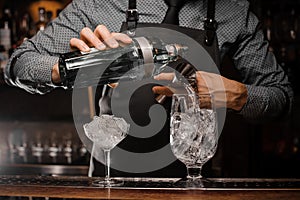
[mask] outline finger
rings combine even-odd
[[[155,76],[154,77],[155,80],[167,80],[172,81],[174,78],[174,73],[161,73]]]
[[[116,88],[118,85],[118,83],[111,83],[107,85],[112,88]]]
[[[200,105],[199,103],[200,107],[200,108],[204,108],[211,109],[212,104],[211,100],[212,102],[211,95],[209,94],[200,94],[199,96],[198,94],[198,98]]]
[[[211,108],[211,101],[200,100],[200,108],[212,109]]]
[[[109,30],[108,30],[106,26],[102,25],[98,25],[95,30],[94,33],[97,37],[102,39],[102,40],[107,46],[111,48],[115,48],[119,47],[119,43],[117,41],[113,36]]]
[[[90,49],[88,45],[83,41],[77,38],[72,38],[70,41],[70,46],[72,50],[74,49],[78,49],[78,50],[86,52],[90,51]]]
[[[80,39],[84,41],[84,42],[90,46],[94,46],[96,48],[100,50],[104,50],[106,47],[105,45],[90,28],[86,27],[82,29],[80,33]]]
[[[119,42],[126,45],[131,43],[132,41],[132,37],[131,39],[128,35],[121,33],[115,33],[115,32],[110,34]]]
[[[172,96],[173,94],[173,93],[168,87],[164,86],[154,86],[152,89],[153,93],[158,94],[160,94],[168,96]]]

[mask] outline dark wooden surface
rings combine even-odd
[[[275,199],[300,200],[300,189],[299,184],[300,180],[296,180],[298,187],[258,188],[188,188],[147,188],[137,187],[101,188],[93,186],[90,183],[96,178],[80,177],[40,177],[18,176],[0,176],[0,196],[41,197],[62,198],[97,199],[164,199],[197,200],[201,199],[210,200],[234,200],[238,199],[247,200],[262,200]],[[275,180],[269,180],[257,179],[258,182],[267,181],[273,182]],[[238,179],[240,182],[244,180],[246,183],[250,179]],[[228,179],[228,181],[232,181],[234,179]],[[227,181],[227,179],[222,179],[223,181]],[[140,181],[137,178],[136,181]]]
[[[224,190],[220,191],[212,190],[214,191],[202,190],[178,190],[144,189],[113,189],[93,188],[71,187],[47,187],[37,186],[33,187],[29,186],[0,186],[0,194],[3,196],[20,196],[43,197],[68,198],[95,199],[163,199],[161,200],[169,199],[192,200],[198,200],[202,199],[209,200],[253,200],[265,200],[272,199],[281,200],[285,199],[290,200],[300,200],[300,192],[295,190]]]

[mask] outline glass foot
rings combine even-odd
[[[122,186],[124,183],[125,182],[121,180],[117,180],[112,178],[108,179],[102,178],[103,179],[98,179],[93,181],[92,184],[93,186],[102,187],[111,187]]]
[[[200,178],[183,178],[178,181],[175,184],[174,182],[174,187],[187,188],[205,188],[210,186],[212,182],[208,179],[202,177]]]

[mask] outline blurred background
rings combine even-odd
[[[87,175],[87,170],[89,154],[78,137],[72,118],[72,92],[59,89],[45,95],[32,95],[20,89],[7,86],[3,79],[3,68],[13,50],[25,40],[44,28],[46,24],[55,18],[59,13],[71,0],[0,0],[0,28],[2,35],[0,42],[0,60],[1,64],[0,93],[0,174],[28,174],[51,175]],[[297,78],[300,67],[300,0],[250,0],[251,8],[261,21],[265,36],[270,43],[269,50],[274,52],[279,62],[288,75],[295,92],[295,104],[291,115],[288,119],[261,124],[249,124],[236,115],[230,114],[226,121],[226,127],[222,134],[217,154],[206,166],[204,171],[208,176],[223,177],[267,177],[272,178],[285,177],[300,178],[300,124],[299,79]],[[239,79],[234,69],[222,72],[229,77]],[[86,94],[87,107],[82,110],[82,115],[90,115],[88,104],[88,90]],[[231,65],[230,60],[225,60],[223,64],[227,66]]]

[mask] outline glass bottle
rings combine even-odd
[[[41,30],[44,30],[46,26],[47,22],[46,24],[46,11],[44,7],[39,7],[38,11],[39,13],[39,19],[37,23],[36,24],[36,28],[37,32]]]
[[[25,13],[22,17],[20,21],[19,28],[20,32],[19,33],[19,40],[21,40],[21,42],[22,42],[30,37],[31,37],[30,34],[30,18],[28,13]]]
[[[298,23],[297,14],[295,8],[291,8],[289,16],[290,20],[289,23],[290,21],[289,29],[290,29],[289,33],[290,31],[290,37],[292,41],[295,41],[297,39]]]
[[[3,16],[0,21],[0,44],[4,46],[5,50],[8,51],[11,47],[11,28],[11,17],[10,10],[5,8]]]
[[[113,49],[109,49],[104,51],[97,50],[93,48],[87,53],[78,51],[66,53],[61,55],[59,61],[59,67],[60,75],[63,85],[69,88],[73,87],[76,76],[79,69],[82,69],[83,71],[77,80],[80,87],[83,87],[93,85],[100,85],[114,83],[118,82],[120,80],[139,80],[145,77],[150,77],[157,74],[167,63],[177,60],[179,57],[183,57],[188,48],[178,44],[166,44],[159,39],[155,38],[138,37],[133,39],[133,41],[130,45]]]
[[[272,14],[270,9],[268,9],[266,13],[266,16],[264,22],[264,30],[265,34],[264,32],[266,38],[269,43],[269,45],[268,49],[270,52],[274,52],[274,39],[275,41],[274,34],[273,20]]]
[[[51,11],[47,11],[46,14],[46,22],[48,23],[52,20],[53,16],[53,12]]]

